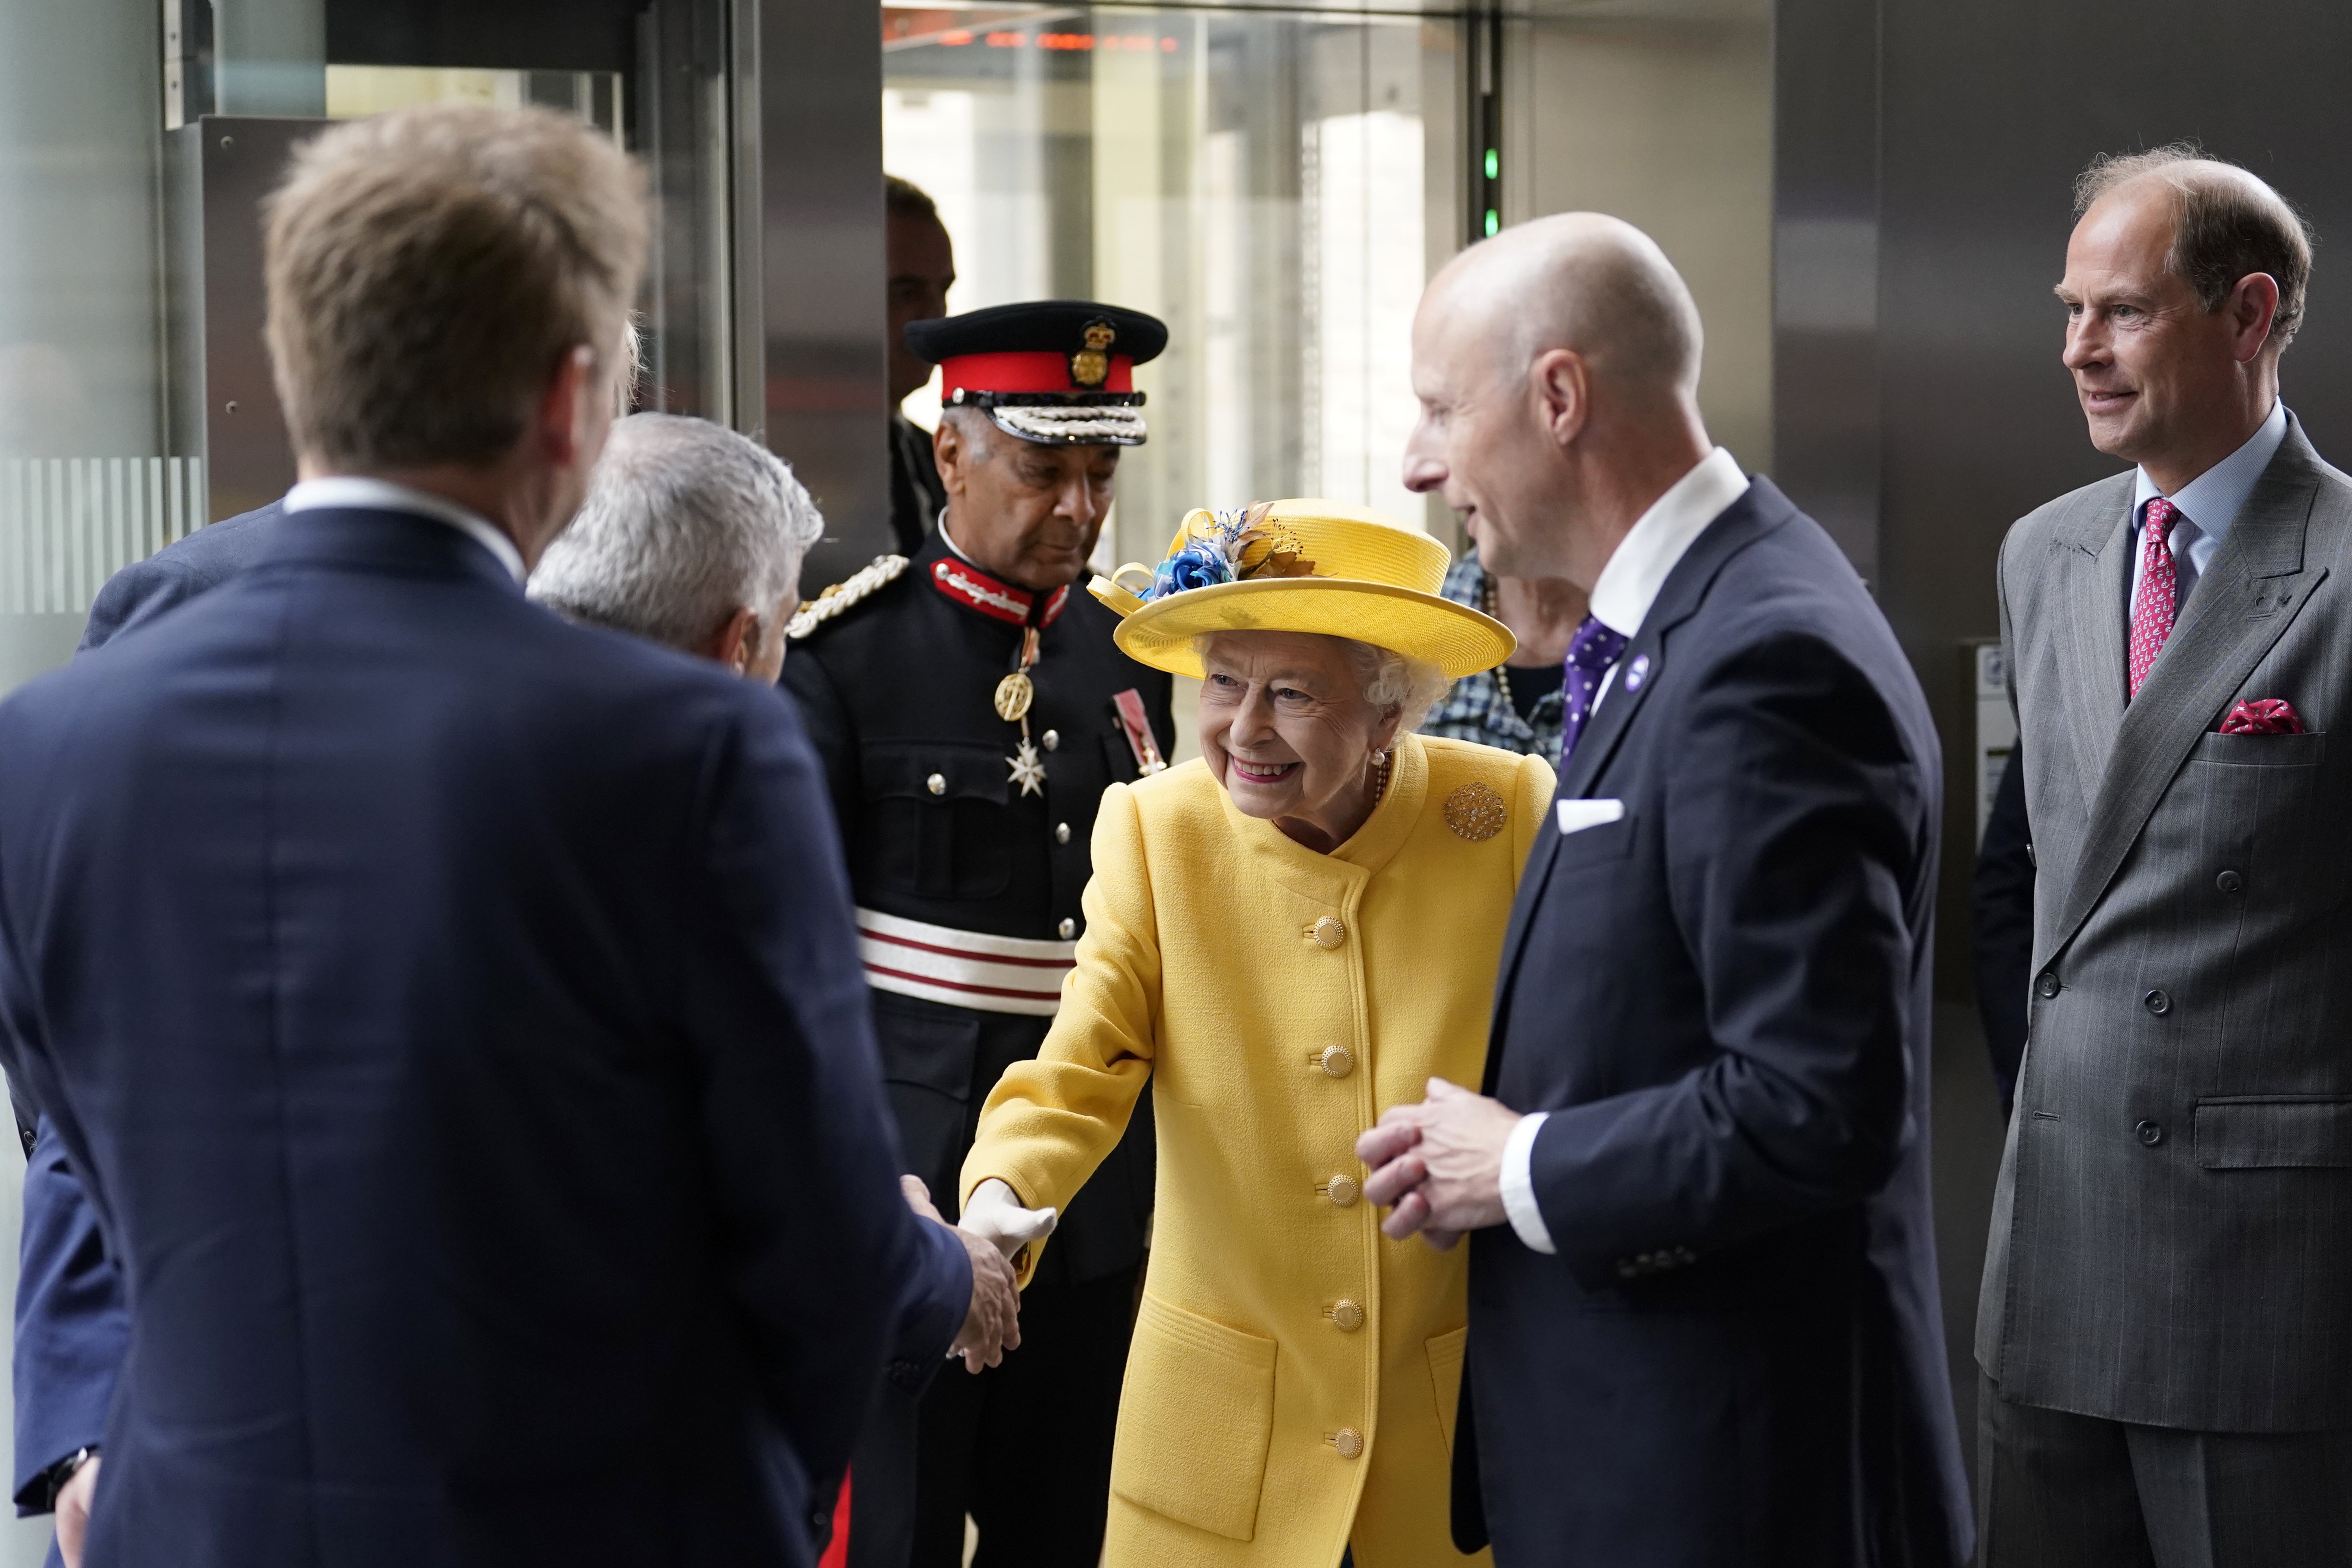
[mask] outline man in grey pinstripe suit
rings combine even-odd
[[[1997,1195],[1976,1348],[1984,1376],[1979,1507],[1986,1568],[2071,1564],[2282,1568],[2352,1563],[2352,749],[2328,742],[2352,706],[2352,479],[2322,461],[2278,395],[2278,363],[2301,318],[2311,253],[2305,226],[2278,195],[2245,171],[2173,148],[2095,164],[2084,178],[2061,295],[2069,314],[2065,354],[2095,447],[2137,468],[2046,504],[2013,526],[2000,555],[2001,607],[2039,868],[2029,1042]]]

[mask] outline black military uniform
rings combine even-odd
[[[911,557],[886,556],[802,613],[783,676],[825,765],[845,841],[887,1082],[909,1164],[952,1218],[961,1169],[985,1098],[1010,1063],[1034,1056],[1045,1036],[1083,918],[1092,825],[1105,788],[1160,768],[1173,743],[1170,677],[1129,660],[1111,641],[1118,618],[1077,584],[1039,594],[998,580],[960,555],[937,528]],[[1150,1212],[1156,1152],[1148,1100],[1118,1149],[1067,1208],[1022,1304],[1023,1345],[978,1378],[950,1365],[917,1401],[887,1389],[851,1468],[851,1568],[951,1568],[961,1563],[967,1510],[982,1528],[982,1562],[1094,1568],[1100,1552],[1117,1405]],[[1017,672],[1029,683],[1026,714],[1004,718],[999,698]],[[1023,393],[1021,435],[1039,430],[1034,393]],[[929,1369],[898,1368],[893,1384],[915,1387]]]

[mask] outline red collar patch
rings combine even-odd
[[[936,589],[955,603],[1006,623],[1020,626],[1029,622],[1037,596],[1030,591],[1002,583],[960,559],[943,558],[935,562],[929,576]],[[1039,625],[1049,627],[1066,607],[1071,590],[1066,584],[1047,599]]]

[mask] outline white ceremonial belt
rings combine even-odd
[[[1057,1011],[1063,980],[1075,966],[1076,942],[1010,938],[943,927],[859,908],[856,911],[861,958],[870,987],[976,1010],[1051,1017]]]

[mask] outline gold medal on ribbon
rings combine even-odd
[[[994,708],[1002,719],[1007,721],[1017,721],[1024,719],[1031,708],[1034,694],[1034,683],[1026,671],[1017,670],[1003,677],[995,689],[993,700]]]

